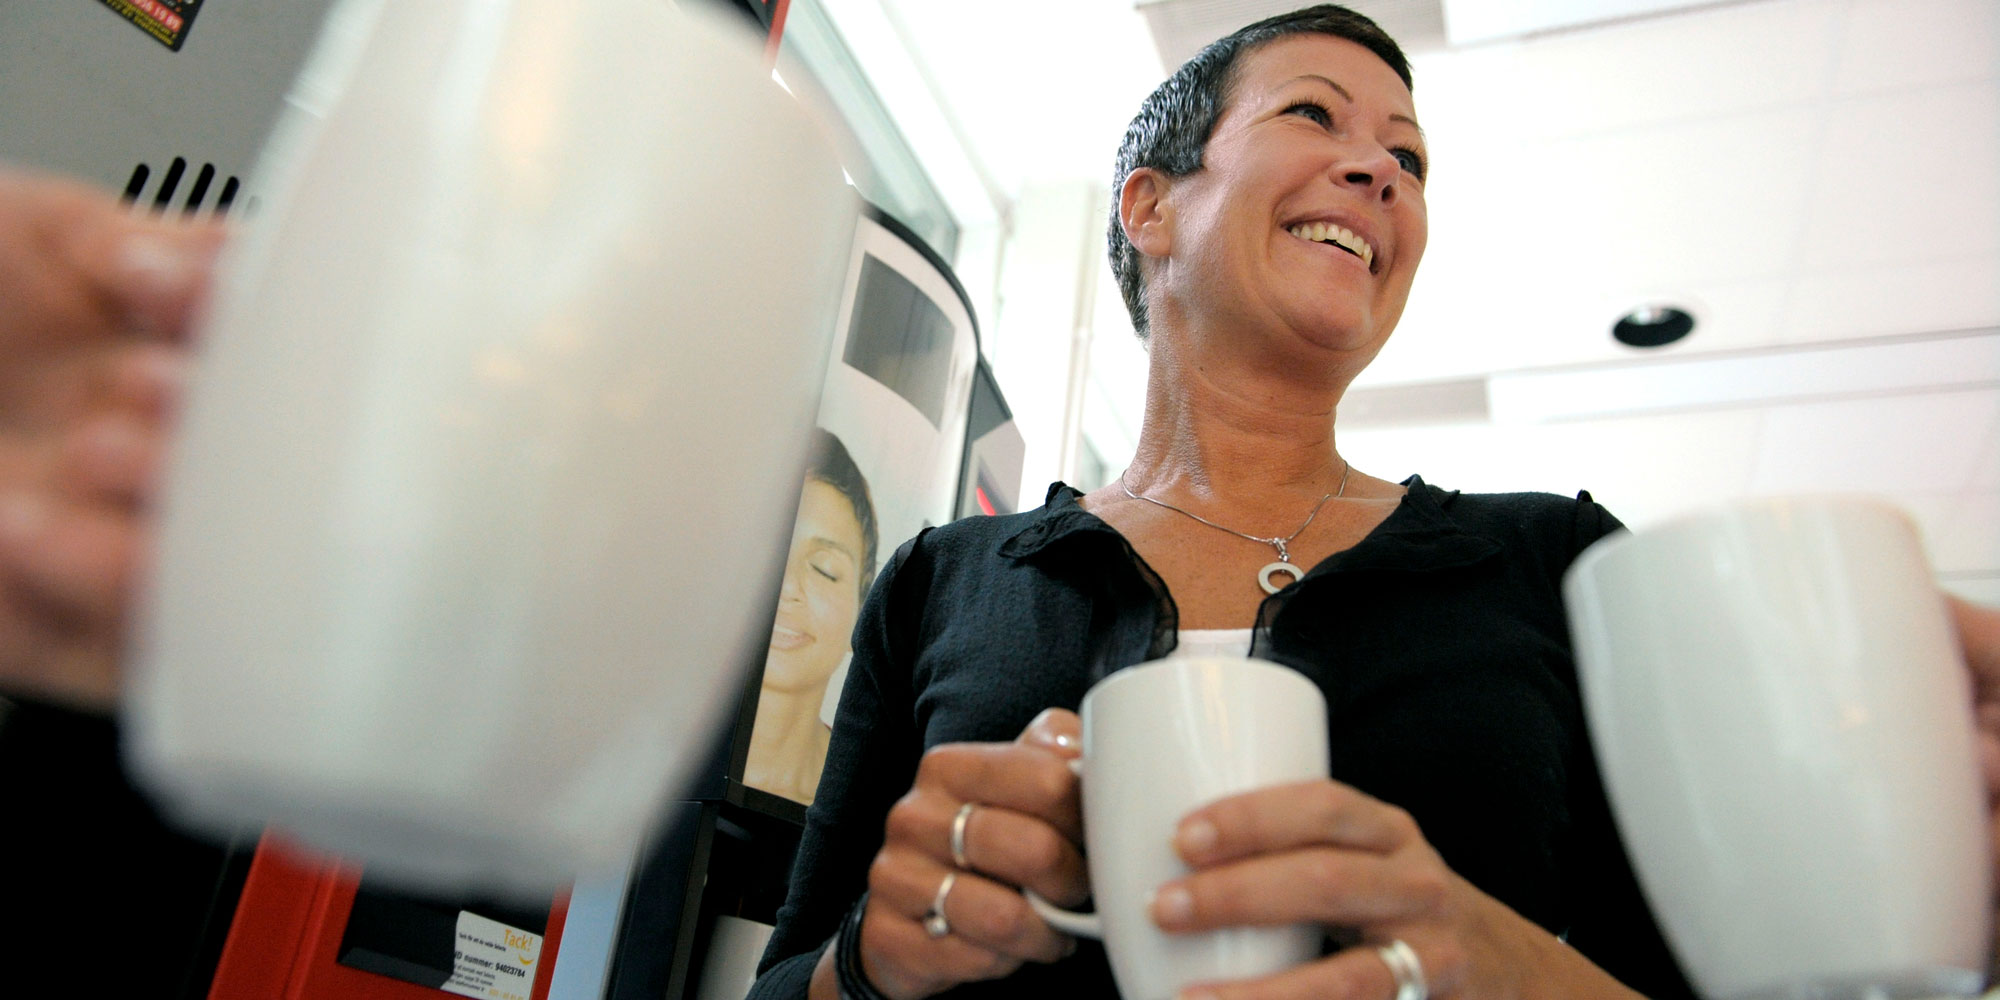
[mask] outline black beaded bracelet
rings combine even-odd
[[[889,1000],[867,980],[863,967],[860,945],[862,923],[869,895],[865,891],[840,926],[832,946],[835,950],[835,968],[838,990],[843,1000]]]

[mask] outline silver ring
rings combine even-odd
[[[934,939],[945,937],[951,933],[950,924],[944,913],[947,898],[956,881],[957,872],[953,871],[945,875],[923,920],[923,926],[928,936]]]
[[[966,835],[970,817],[976,807],[976,803],[968,802],[960,807],[955,815],[951,825],[950,840],[950,853],[955,864],[961,869],[970,870],[972,867],[966,853]]]
[[[1420,961],[1412,948],[1400,939],[1395,939],[1377,949],[1377,954],[1387,966],[1395,980],[1396,990],[1394,1000],[1428,1000],[1429,994],[1428,987]]]

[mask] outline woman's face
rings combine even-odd
[[[789,691],[801,691],[824,686],[848,652],[861,598],[860,583],[864,545],[862,530],[851,504],[836,488],[817,480],[805,481],[770,642],[763,687]]]
[[[1153,273],[1195,331],[1276,330],[1368,361],[1381,346],[1400,317],[1427,240],[1424,182],[1426,154],[1409,90],[1380,57],[1351,41],[1318,34],[1288,37],[1253,50],[1239,59],[1228,104],[1205,148],[1203,170],[1165,182],[1169,253]]]

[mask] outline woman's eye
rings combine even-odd
[[[1408,149],[1396,149],[1393,154],[1403,169],[1420,180],[1424,178],[1426,170],[1425,162],[1415,151]]]
[[[1310,102],[1300,102],[1285,109],[1285,114],[1295,114],[1309,119],[1323,126],[1331,124],[1332,117],[1328,109],[1318,103]]]
[[[841,578],[836,567],[816,561],[809,564],[815,572],[830,581],[839,582]]]

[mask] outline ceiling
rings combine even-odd
[[[1886,495],[1916,515],[1947,585],[2000,602],[2000,5],[1987,0],[1755,0],[1690,5],[1689,0],[1380,0],[1376,12],[1415,26],[1416,102],[1431,142],[1430,247],[1400,331],[1343,405],[1342,450],[1362,469],[1394,479],[1421,470],[1431,482],[1468,489],[1589,489],[1629,520],[1642,523],[1738,496],[1852,490]],[[894,22],[1005,218],[1010,202],[1044,184],[1101,183],[1126,118],[1162,75],[1158,49],[1199,43],[1149,30],[1172,19],[1237,24],[1290,5],[1277,0],[1017,0],[1002,19],[989,6],[924,0],[828,0],[828,5],[873,4]],[[1115,473],[1129,454],[1143,392],[1144,363],[1112,294],[1099,294],[1083,432]],[[1651,301],[1684,305],[1700,322],[1687,341],[1647,353],[1614,342],[1608,327],[1622,312]],[[1456,7],[1456,25],[1482,33],[1469,45],[1450,39]]]

